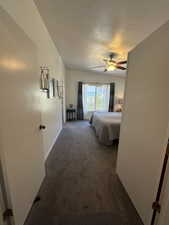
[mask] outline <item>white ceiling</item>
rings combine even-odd
[[[34,0],[43,19],[49,32],[61,55],[66,66],[73,69],[92,70],[91,67],[99,65],[103,65],[103,58],[113,51],[118,53],[124,57],[127,57],[127,53],[141,41],[169,19],[169,0]],[[102,71],[103,69],[95,71]],[[119,72],[120,74],[125,72]]]

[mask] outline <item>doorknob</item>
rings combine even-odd
[[[40,130],[45,129],[46,129],[46,126],[42,125],[40,125],[39,128]]]

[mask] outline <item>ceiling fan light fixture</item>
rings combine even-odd
[[[116,68],[115,67],[111,65],[112,66],[108,66],[107,69],[107,71],[114,71]]]
[[[107,71],[114,71],[116,68],[117,67],[113,64],[115,63],[112,63],[108,62],[106,66]]]
[[[103,59],[104,63],[104,65],[103,65],[92,67],[96,69],[97,68],[104,68],[104,72],[110,71],[111,72],[115,70],[126,70],[127,68],[126,66],[122,66],[126,64],[127,64],[127,60],[117,61],[117,58],[116,60],[112,59],[114,58],[114,54],[110,54],[109,58],[105,58]]]

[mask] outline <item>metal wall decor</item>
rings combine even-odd
[[[47,92],[47,97],[50,98],[54,98],[56,95],[55,86],[56,86],[55,82],[55,78],[53,78],[49,80],[49,88]]]
[[[56,83],[57,94],[60,99],[63,99],[63,81],[61,81],[57,80]]]
[[[56,97],[56,92],[59,99],[63,99],[63,81],[56,80],[55,78],[51,78],[50,80],[50,72],[48,67],[44,66],[42,67],[40,67],[40,72],[41,70],[40,77],[40,88],[41,90],[46,92],[48,98],[52,98]]]
[[[56,79],[54,78],[52,78],[52,82],[53,92],[53,97],[56,97]]]
[[[48,91],[49,89],[49,71],[48,67],[40,67],[41,72],[40,77],[40,89],[43,91]]]

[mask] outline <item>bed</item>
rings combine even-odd
[[[94,112],[91,118],[90,122],[91,126],[95,129],[96,135],[98,138],[100,143],[104,144],[105,145],[112,145],[113,141],[119,139],[120,129],[121,119],[122,115],[121,112]]]

